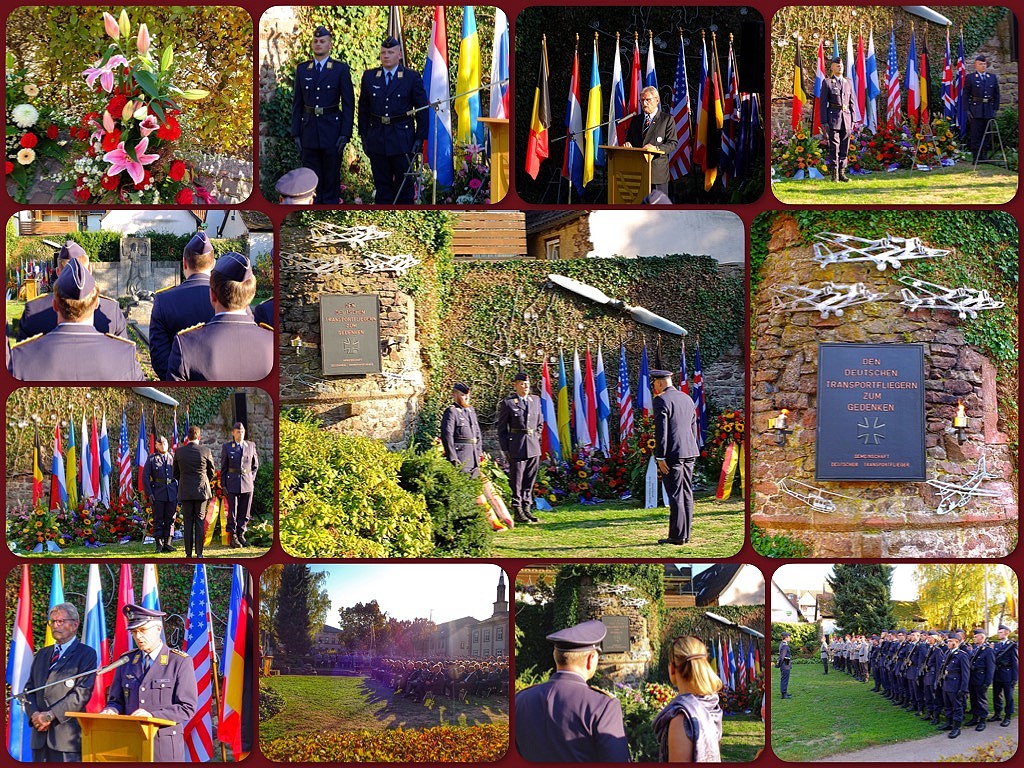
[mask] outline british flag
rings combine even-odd
[[[954,90],[954,63],[951,59],[949,32],[947,27],[946,42],[941,83],[941,91],[943,106],[943,116],[952,122],[955,118],[956,114],[956,98]]]
[[[891,31],[886,73],[887,95],[887,114],[886,125],[889,130],[894,130],[901,121],[901,94],[900,75],[897,60],[894,32]]]
[[[620,450],[624,450],[627,441],[633,431],[634,425],[634,406],[630,387],[624,346],[620,344],[620,356],[618,373],[617,396],[619,415],[619,434]]]
[[[691,396],[695,403],[698,416],[699,435],[699,443],[702,448],[704,444],[707,432],[707,407],[703,380],[701,359],[698,339],[695,343],[695,350],[693,384]]]
[[[119,439],[118,467],[119,471],[119,500],[121,504],[130,503],[132,494],[132,457],[129,447],[126,414],[123,410]]]
[[[677,180],[688,174],[691,168],[691,130],[690,103],[685,62],[684,42],[681,34],[673,91],[673,103],[672,114],[676,129],[678,143],[670,159],[670,177]]]
[[[184,649],[192,659],[197,687],[197,705],[195,713],[185,726],[184,735],[190,762],[208,762],[213,756],[212,703],[213,635],[205,566],[198,563],[195,567],[191,594],[186,622],[186,637]]]

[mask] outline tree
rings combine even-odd
[[[391,649],[396,655],[409,657],[426,655],[430,640],[436,631],[436,624],[431,620],[424,618],[418,618],[411,620],[398,620],[390,617],[388,630],[391,640]]]
[[[916,566],[915,579],[919,588],[918,600],[921,610],[932,625],[946,629],[961,628],[969,630],[972,626],[986,623],[994,616],[1001,616],[1006,599],[1007,581],[990,566],[980,564],[950,563]]]
[[[281,571],[277,605],[274,622],[274,628],[279,643],[283,645],[289,656],[305,656],[309,654],[312,644],[313,629],[310,600],[315,588],[314,577],[308,565],[298,564],[285,564]]]
[[[275,624],[283,564],[272,564],[265,569],[260,578],[259,625],[261,636],[261,644],[266,649],[272,649],[277,646],[278,640],[275,630]]]
[[[826,580],[834,595],[833,612],[838,627],[845,632],[863,634],[877,633],[891,628],[895,620],[891,609],[891,589],[893,570],[892,566],[882,565],[855,564],[851,565],[835,565],[831,576]]]
[[[339,608],[339,628],[341,632],[341,641],[349,650],[360,650],[380,648],[386,645],[390,639],[389,628],[389,618],[386,613],[382,612],[376,599],[366,603],[358,603],[354,606]]]

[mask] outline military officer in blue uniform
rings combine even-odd
[[[909,665],[906,676],[910,695],[909,707],[905,707],[920,716],[924,709],[923,672],[924,662],[928,652],[928,644],[919,631],[915,629],[911,633],[910,639],[913,645],[909,658]]]
[[[780,693],[782,699],[788,699],[793,697],[788,693],[788,685],[791,672],[792,657],[789,642],[791,635],[789,632],[784,632],[781,637],[779,648],[779,656],[775,666],[780,670]]]
[[[145,492],[151,503],[153,511],[153,534],[156,544],[156,553],[175,551],[170,543],[171,527],[175,516],[177,504],[177,482],[174,476],[173,457],[168,451],[168,441],[163,435],[155,440],[155,451],[148,458],[143,471],[143,477]]]
[[[957,738],[961,732],[961,725],[964,715],[964,703],[968,693],[971,670],[971,661],[969,653],[962,646],[954,631],[947,638],[947,654],[939,675],[939,684],[942,692],[944,713],[946,717],[946,724],[939,726],[938,730],[949,731],[949,738]]]
[[[969,126],[968,147],[976,162],[985,159],[986,142],[984,136],[989,120],[995,118],[999,106],[1000,98],[998,76],[987,72],[987,61],[984,55],[980,54],[975,57],[975,71],[965,76],[963,98],[966,105]]]
[[[149,332],[151,362],[157,377],[164,381],[170,380],[168,361],[173,340],[179,331],[210,320],[214,313],[210,297],[210,275],[216,260],[213,246],[204,230],[195,234],[183,250],[181,267],[186,278],[181,284],[157,291],[154,297]]]
[[[358,128],[364,150],[370,159],[375,188],[375,204],[407,204],[414,202],[415,186],[413,179],[405,177],[413,157],[421,143],[427,139],[428,117],[425,108],[428,104],[427,95],[421,75],[401,64],[401,43],[389,35],[382,43],[380,51],[380,67],[365,71],[362,77],[359,97]]]
[[[458,466],[473,477],[479,477],[479,469],[482,456],[482,435],[475,410],[470,404],[470,389],[466,384],[459,382],[453,386],[453,403],[445,410],[440,423],[440,439],[446,457],[449,461]]]
[[[825,127],[828,135],[829,147],[829,157],[828,161],[832,181],[849,182],[846,172],[850,135],[853,129],[854,94],[852,81],[844,76],[841,59],[837,56],[831,60],[831,75],[825,79],[823,96],[826,107]]]
[[[254,483],[259,464],[255,442],[245,440],[245,427],[240,421],[233,425],[232,440],[224,443],[221,450],[220,465],[221,484],[227,500],[228,514],[226,528],[230,538],[230,547],[235,548],[246,547],[245,533],[250,515]]]
[[[515,697],[515,744],[521,756],[530,762],[580,762],[584,763],[629,762],[630,758],[620,702],[610,694],[591,687],[587,684],[596,672],[600,657],[600,648],[607,631],[603,622],[592,620],[548,635],[546,639],[554,644],[553,652],[556,670],[546,682],[521,690]]]
[[[94,316],[99,300],[99,291],[91,274],[81,262],[73,258],[62,270],[54,285],[52,303],[59,324],[47,333],[32,337],[11,347],[10,372],[16,378],[26,381],[142,381],[143,375],[136,357],[136,345],[129,340],[95,330]]]
[[[275,328],[275,310],[274,299],[271,298],[257,305],[253,311],[253,318],[257,323],[271,328]]]
[[[302,165],[312,170],[318,178],[315,203],[338,204],[340,199],[340,165],[345,147],[351,138],[354,120],[354,95],[349,65],[330,56],[332,41],[331,33],[325,26],[318,26],[314,32],[312,47],[313,59],[298,65],[295,75],[291,133],[300,152]]]
[[[671,378],[672,372],[654,369],[651,373],[654,395],[655,451],[658,473],[665,485],[670,507],[668,538],[659,540],[661,544],[683,545],[689,542],[693,510],[693,472],[696,457],[700,454],[698,439],[698,420],[694,401],[690,396],[673,387]]]
[[[989,718],[989,722],[1001,721],[1001,727],[1008,727],[1015,710],[1014,703],[1014,689],[1019,679],[1019,670],[1018,647],[1015,641],[1010,640],[1011,631],[1007,626],[1000,624],[997,631],[999,640],[993,648],[995,665],[993,681],[993,702],[994,714]]]
[[[516,374],[513,383],[514,392],[499,403],[497,428],[500,445],[509,462],[509,478],[511,489],[511,504],[515,521],[526,523],[539,522],[533,514],[533,490],[540,464],[543,418],[540,399],[529,394],[530,380],[525,372],[521,371]]]
[[[28,302],[19,321],[16,340],[21,341],[36,335],[47,333],[55,328],[58,323],[51,296],[44,294]],[[126,323],[125,316],[116,300],[100,295],[97,309],[93,316],[93,324],[97,331],[127,338]],[[69,240],[61,248],[55,257],[57,276],[71,260],[78,260],[87,271],[89,267],[89,256],[79,244]]]
[[[166,613],[128,603],[123,610],[128,626],[137,648],[124,654],[119,659],[126,659],[126,663],[116,669],[103,713],[142,716],[171,720],[175,724],[160,727],[155,738],[154,761],[159,762],[187,762],[183,730],[197,709],[197,688],[192,659],[184,652],[169,647],[161,640],[162,620]]]
[[[229,252],[219,257],[211,274],[209,296],[214,308],[214,316],[207,323],[180,331],[174,339],[168,364],[171,379],[181,381],[258,381],[269,375],[273,366],[275,335],[272,328],[257,324],[249,314],[248,308],[256,292],[257,283],[248,258],[239,253]]]
[[[995,655],[992,648],[986,641],[986,631],[982,628],[975,628],[973,638],[974,645],[971,651],[971,669],[969,683],[969,689],[972,719],[964,724],[966,726],[975,725],[977,731],[985,731],[988,715],[988,700],[987,691],[993,680],[995,671]]]
[[[937,632],[929,631],[925,633],[926,650],[922,662],[920,674],[922,699],[920,716],[924,719],[930,720],[933,724],[937,724],[937,714],[938,708],[935,695],[935,686],[943,657],[938,643]]]

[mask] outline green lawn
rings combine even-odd
[[[991,165],[979,165],[976,172],[967,164],[958,164],[949,168],[940,168],[925,172],[902,170],[891,173],[877,172],[867,176],[852,176],[849,183],[833,183],[828,180],[780,180],[770,186],[775,196],[782,203],[798,205],[891,205],[904,204],[927,205],[942,204],[965,205],[988,205],[1010,202],[1017,190],[1017,172]]]
[[[690,543],[684,546],[658,545],[658,540],[668,535],[668,508],[642,509],[637,501],[608,501],[595,506],[562,505],[549,512],[535,512],[541,523],[530,525],[517,525],[514,529],[495,533],[491,555],[495,557],[516,558],[554,557],[559,558],[631,558],[728,557],[736,555],[743,545],[745,530],[744,506],[741,497],[719,502],[712,494],[696,499]]]
[[[794,762],[812,761],[825,756],[881,745],[921,739],[936,734],[935,726],[892,704],[879,693],[870,693],[874,682],[860,683],[846,674],[832,671],[825,677],[820,664],[793,664],[788,692],[794,697],[783,701],[778,694],[778,670],[772,668],[771,727],[773,752],[783,760]],[[991,713],[991,687],[989,697]]]
[[[127,544],[108,544],[100,548],[87,548],[81,545],[62,547],[60,553],[45,552],[37,554],[21,549],[16,550],[15,555],[27,558],[78,558],[99,559],[123,557],[144,558],[148,560],[185,558],[183,541],[179,540],[172,543],[176,550],[171,553],[155,554],[155,544],[143,544],[139,542],[131,542]],[[249,558],[262,556],[270,550],[268,546],[252,546],[235,549],[222,545],[215,539],[209,547],[204,548],[204,558]]]
[[[758,750],[764,746],[765,740],[765,727],[757,713],[729,715],[723,719],[723,735],[721,745],[721,756],[723,762],[750,762],[754,760]]]
[[[378,730],[394,728],[419,729],[442,725],[464,726],[508,722],[508,699],[499,696],[481,699],[471,697],[467,703],[428,699],[424,705],[394,695],[392,691],[370,677],[282,676],[261,678],[260,684],[271,688],[284,698],[283,707],[274,717],[260,723],[259,732],[261,742],[266,743],[279,738],[312,732],[344,732],[365,729]]]

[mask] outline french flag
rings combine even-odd
[[[424,80],[430,105],[428,112],[428,135],[425,146],[424,161],[434,171],[438,185],[444,188],[450,188],[454,182],[451,118],[446,24],[443,6],[435,6],[430,46],[424,69]]]

